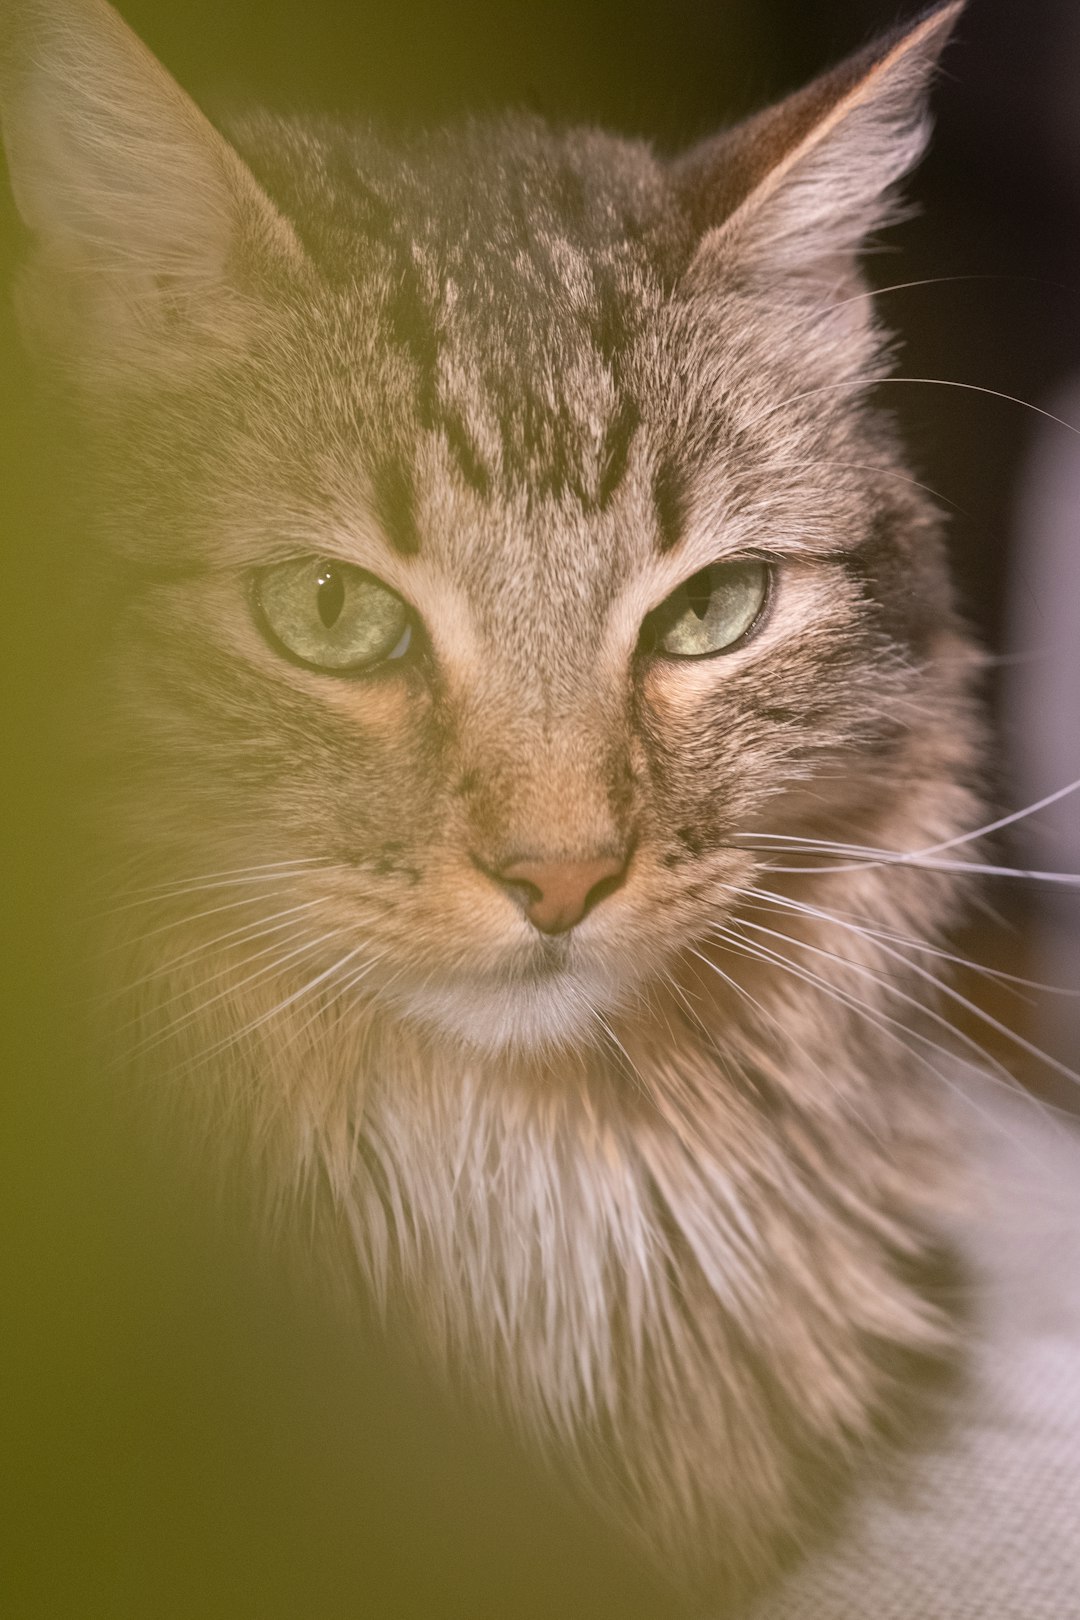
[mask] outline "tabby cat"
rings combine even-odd
[[[981,730],[973,689],[978,658],[952,605],[939,518],[870,392],[890,361],[858,257],[927,140],[927,87],[960,5],[941,5],[771,109],[670,161],[640,142],[510,115],[390,143],[365,125],[256,114],[218,132],[102,0],[16,0],[3,43],[3,127],[15,202],[29,239],[19,313],[55,401],[92,446],[95,560],[108,635],[87,738],[99,785],[93,830],[116,874],[107,928],[115,1023],[135,1073],[227,1151],[228,1174],[256,1178],[276,1219],[317,1239],[312,1263],[351,1280],[453,1384],[492,1410],[691,1586],[752,1578],[899,1409],[909,1368],[948,1347],[950,1323],[925,1289],[950,1162],[925,1035],[926,976],[896,940],[938,940],[961,904],[963,862],[895,859],[948,846],[978,821]]]

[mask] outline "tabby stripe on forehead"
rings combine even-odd
[[[489,494],[492,480],[490,471],[477,450],[459,410],[440,399],[438,367],[441,342],[435,313],[427,302],[416,271],[404,246],[396,242],[398,261],[396,277],[387,309],[393,341],[410,357],[418,372],[417,395],[421,425],[427,430],[443,433],[449,450],[467,483],[483,498]],[[411,524],[407,528],[417,543],[403,547],[395,540],[399,550],[416,551],[418,542],[415,526]]]
[[[605,510],[619,486],[626,472],[633,438],[640,422],[640,412],[635,400],[627,399],[622,404],[608,427],[601,455],[601,471],[597,491],[596,503],[600,511]]]
[[[401,461],[388,459],[374,469],[372,479],[375,510],[383,534],[393,548],[402,556],[414,556],[420,548],[420,536],[415,517],[413,485],[410,471]]]
[[[659,528],[659,550],[663,554],[671,550],[682,537],[685,528],[686,506],[684,482],[681,473],[671,461],[663,461],[656,469],[653,480],[653,493]]]
[[[391,341],[410,357],[419,375],[419,397],[432,412],[437,394],[437,375],[440,341],[434,314],[425,298],[417,272],[404,248],[395,243],[397,260],[392,287],[385,307]]]
[[[482,497],[486,498],[490,492],[492,479],[490,471],[480,455],[460,413],[453,409],[445,409],[441,417],[441,424],[447,445],[467,483]]]

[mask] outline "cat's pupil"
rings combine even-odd
[[[712,594],[710,570],[704,570],[688,581],[685,588],[688,602],[690,607],[700,621],[704,621],[711,599]]]
[[[326,564],[321,568],[316,580],[317,588],[317,607],[320,619],[325,628],[330,629],[338,619],[344,603],[345,589],[340,571],[331,564]]]

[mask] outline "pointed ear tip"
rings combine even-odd
[[[936,4],[929,7],[903,31],[909,38],[921,39],[939,49],[944,47],[967,5],[967,0],[941,0]]]
[[[955,27],[968,0],[945,0],[925,9],[912,20],[898,25],[881,35],[858,56],[848,60],[854,63],[860,60],[867,64],[871,73],[906,62],[919,62],[923,68],[931,68],[936,64],[949,42]]]

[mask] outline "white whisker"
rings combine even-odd
[[[243,876],[283,869],[302,868],[322,862],[323,857],[296,857],[285,859],[211,871],[167,880],[161,884],[147,885],[137,888],[115,891],[119,898],[131,898],[159,893],[165,894],[175,889],[236,876]]]
[[[322,984],[337,974],[365,948],[359,944],[347,952],[336,962],[275,1005],[225,1037],[217,1043],[199,1054],[199,1062],[208,1060],[219,1055],[233,1047],[301,1000],[307,997]],[[322,943],[335,936],[324,936]]]
[[[854,995],[830,983],[819,975],[797,966],[781,953],[739,938],[726,930],[713,929],[736,953],[776,966],[801,982],[807,983],[838,1003],[861,1015],[885,1038],[900,1046],[994,1130],[1002,1129],[954,1079],[937,1067],[919,1047],[927,1047],[942,1058],[955,1060],[955,1054],[929,1036]],[[1003,1077],[991,1074],[987,1077],[1007,1088],[1010,1094],[1024,1095],[1004,1070]],[[1032,1107],[1041,1107],[1031,1098]],[[913,1004],[925,1011],[917,1001]]]
[[[742,431],[747,431],[785,407],[796,402],[845,389],[861,392],[872,387],[888,384],[941,386],[988,396],[1020,406],[1080,437],[1080,428],[1049,411],[1011,394],[985,386],[952,379],[883,375],[856,377],[798,392],[774,403],[743,426]]]
[[[122,936],[103,948],[101,954],[105,956],[121,951],[129,951],[165,933],[238,909],[260,904],[266,897],[258,894],[248,894],[239,899],[194,913],[181,913],[160,926],[135,936]]]
[[[1043,288],[1051,288],[1075,295],[1075,289],[1047,278],[1008,273],[971,272],[920,278],[881,287],[869,287],[854,295],[834,302],[807,317],[807,321],[814,321],[857,302],[870,301],[898,292],[936,286],[981,283],[997,283],[1020,284]]]
[[[917,851],[888,851],[866,846],[831,844],[823,840],[788,838],[783,840],[780,835],[743,833],[737,837],[770,840],[760,845],[760,854],[787,853],[786,846],[800,845],[789,852],[809,856],[820,855],[823,861],[837,854],[847,857],[858,854],[857,860],[848,858],[828,865],[799,866],[768,863],[765,870],[786,874],[825,875],[901,866],[927,871],[938,871],[970,876],[985,876],[1027,880],[1069,887],[1080,887],[1080,874],[1055,872],[998,865],[970,860],[942,860],[933,855],[926,856]],[[732,847],[755,847],[733,842]]]
[[[234,888],[262,884],[286,883],[292,880],[294,872],[278,872],[234,877],[208,882],[198,882],[185,887],[178,886],[167,890],[149,891],[141,898],[107,910],[99,914],[97,920],[105,919],[151,905],[225,888]]]
[[[240,927],[198,943],[180,954],[157,965],[154,969],[135,980],[110,992],[107,1000],[119,999],[139,988],[160,979],[185,963],[204,955],[230,942],[234,944],[248,944],[282,930],[290,925],[283,920],[327,903],[324,898],[320,897],[264,917],[258,918]]]
[[[203,1017],[210,1008],[234,995],[239,991],[277,972],[290,961],[339,937],[344,930],[336,929],[315,939],[306,941],[294,949],[276,957],[273,961],[254,973],[227,986],[180,1018],[169,1022],[165,1028],[130,1050],[125,1056],[129,1061],[160,1045]],[[160,1005],[163,1008],[186,999],[192,994],[190,989],[173,996]],[[256,960],[277,950],[276,945],[257,953],[249,960]],[[215,980],[209,980],[193,989],[203,988]]]
[[[875,928],[866,918],[855,913],[834,908],[821,908],[821,916],[840,925],[850,924],[869,939],[886,941],[944,961],[999,984],[1029,1005],[1035,1005],[1032,997],[1018,995],[1021,989],[1048,995],[1080,999],[1080,989],[1048,984],[985,965],[936,945],[893,930]],[[756,898],[759,903],[755,908],[753,898],[749,903],[752,909],[771,910],[778,905],[790,910],[803,912],[807,904],[772,891],[751,886],[725,885],[729,892]]]
[[[875,463],[860,463],[830,459],[807,458],[802,460],[782,461],[771,461],[766,464],[769,471],[800,467],[819,469],[841,469],[867,472],[897,480],[928,494],[966,518],[971,518],[972,514],[968,512],[956,502],[931,486],[895,469]]]
[[[1039,813],[1080,790],[1080,778],[1056,790],[1031,804],[980,827],[939,842],[910,851],[894,852],[863,846],[785,835],[776,835],[781,843],[826,849],[830,852],[853,852],[866,847],[874,855],[898,861],[914,861],[933,856],[995,833]],[[774,835],[768,834],[742,833],[738,837],[769,840]]]
[[[880,984],[884,991],[908,1005],[943,1029],[970,1051],[988,1077],[1035,1108],[1040,1113],[1060,1114],[1068,1118],[1067,1112],[1035,1099],[1020,1085],[1006,1067],[971,1036],[951,1023],[939,1011],[900,989],[887,975],[869,966],[801,939],[744,919],[744,925],[818,955],[827,957]],[[892,1018],[888,1021],[906,1030],[913,1039],[928,1042],[934,1050],[947,1056],[946,1049],[919,1031]],[[905,966],[928,978],[938,990],[951,995],[948,985],[894,953]],[[1058,1068],[1057,1061],[1033,1047],[1032,1053],[1053,1068]],[[1020,1042],[1020,1038],[1002,1024],[999,1031]],[[975,1004],[965,1003],[971,1012],[983,1016]],[[824,988],[831,989],[827,982],[814,975],[814,979]],[[1066,1078],[1080,1082],[1080,1077],[1066,1070]],[[827,921],[836,921],[825,914],[819,914]],[[868,1004],[859,1002],[865,1011]],[[769,951],[769,947],[761,946],[762,950]]]
[[[783,1024],[777,1015],[769,1009],[733,978],[725,973],[701,952],[692,947],[689,953],[709,967],[733,990],[755,1008],[758,1013],[780,1033],[782,1040],[786,1037]],[[839,1095],[839,1090],[835,1081],[816,1060],[810,1058],[811,1065],[828,1088]],[[877,1135],[868,1125],[871,1134]]]
[[[906,969],[934,986],[935,990],[943,994],[1029,1055],[1072,1083],[1080,1085],[1080,1074],[1041,1049],[979,1006],[926,968],[904,956],[897,950],[879,941],[878,947],[887,956],[903,965]],[[849,926],[812,906],[799,907],[807,914],[841,927]],[[827,954],[822,948],[784,934],[776,934],[780,938],[787,939],[803,948]],[[744,926],[772,934],[777,932],[747,919]],[[862,971],[862,965],[853,963],[847,958],[837,958]],[[984,1057],[990,1056],[974,1042],[975,1049]],[[929,1008],[922,1008],[930,1017],[938,1016]],[[960,1031],[954,1031],[960,1039],[970,1040]],[[912,1004],[920,1008],[917,998],[911,997]]]

